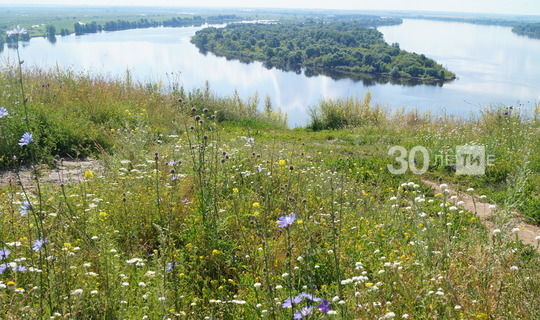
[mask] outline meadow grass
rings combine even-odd
[[[334,319],[535,319],[540,312],[540,284],[537,248],[523,245],[512,232],[512,226],[504,222],[488,231],[474,214],[459,209],[458,200],[445,193],[436,194],[412,174],[392,175],[385,166],[393,161],[387,153],[388,145],[423,145],[435,151],[471,141],[488,144],[509,177],[521,173],[520,178],[493,181],[500,173],[488,173],[486,177],[454,179],[463,186],[487,189],[492,200],[500,200],[500,210],[517,207],[515,202],[504,201],[510,196],[530,204],[535,195],[522,188],[538,177],[538,126],[533,120],[493,111],[472,122],[386,114],[339,130],[285,129],[280,113],[256,111],[255,104],[235,98],[217,98],[204,88],[187,94],[177,87],[164,94],[160,87],[91,78],[64,72],[25,73],[26,94],[20,94],[16,76],[10,68],[2,73],[0,102],[10,113],[1,119],[4,163],[19,171],[22,159],[43,161],[55,155],[60,133],[74,140],[61,156],[91,155],[100,159],[102,166],[80,173],[84,181],[72,185],[41,184],[38,169],[32,181],[0,188],[0,318],[11,319]],[[429,176],[453,177],[451,168],[431,166]],[[22,132],[32,131],[35,141],[21,147],[17,143]],[[30,111],[28,128],[24,119],[24,98]],[[16,154],[18,161],[6,160]]]

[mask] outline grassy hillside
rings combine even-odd
[[[284,116],[272,111],[258,112],[254,103],[232,98],[216,98],[207,89],[188,93],[172,86],[172,93],[163,95],[160,87],[90,78],[70,73],[43,73],[38,70],[24,74],[26,104],[13,69],[5,68],[0,75],[0,104],[9,114],[0,118],[3,166],[19,169],[22,162],[45,161],[56,155],[67,157],[90,156],[100,159],[100,166],[80,173],[82,183],[65,185],[39,183],[41,170],[34,167],[37,179],[0,188],[0,318],[12,319],[48,317],[78,319],[300,319],[401,319],[534,319],[540,313],[538,253],[515,238],[510,216],[520,202],[534,205],[536,191],[525,188],[538,188],[538,121],[504,110],[486,111],[479,119],[469,122],[411,114],[389,114],[370,106],[369,97],[364,101],[327,101],[314,109],[312,129],[285,129]],[[496,229],[488,231],[474,214],[457,209],[459,200],[432,191],[420,182],[420,176],[391,174],[385,166],[393,163],[387,147],[423,145],[434,152],[472,141],[485,144],[497,161],[485,177],[456,178],[451,168],[432,166],[425,177],[451,179],[465,188],[474,187],[498,205]],[[32,132],[35,141],[21,147],[17,144],[23,132]]]

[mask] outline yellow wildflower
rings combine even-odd
[[[84,177],[88,180],[93,178],[94,177],[94,173],[91,171],[89,170],[84,172]]]

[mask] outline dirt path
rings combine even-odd
[[[101,167],[96,160],[85,160],[83,161],[63,161],[56,169],[46,169],[40,170],[40,182],[47,184],[58,184],[56,185],[65,184],[76,183],[80,181],[84,178],[84,172],[90,170],[95,172],[100,170]],[[0,172],[0,186],[16,185],[20,183],[16,173],[12,171],[7,171],[5,172]],[[25,187],[31,188],[35,184],[32,171],[27,168],[19,171],[20,180]]]
[[[476,214],[489,230],[493,230],[495,227],[494,223],[489,220],[495,213],[495,209],[491,209],[488,202],[487,204],[477,197],[475,197],[473,202],[473,196],[462,192],[457,192],[450,184],[446,189],[448,190],[450,196],[454,195],[458,196],[458,201],[463,201],[463,203],[460,207]],[[518,237],[523,243],[531,245],[536,248],[539,253],[540,251],[540,247],[538,246],[538,242],[535,238],[540,235],[540,227],[523,222],[520,218],[517,217],[512,219],[513,224],[521,230],[517,232]],[[423,183],[433,188],[437,192],[443,192],[439,184],[429,180],[422,179]]]

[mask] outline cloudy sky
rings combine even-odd
[[[540,15],[540,0],[335,0],[331,1],[325,0],[215,0],[92,0],[0,0],[0,4],[42,4],[97,5],[137,5],[160,6],[232,7],[254,7],[277,8],[310,8],[376,10],[410,10],[443,11],[510,14],[523,14]]]

